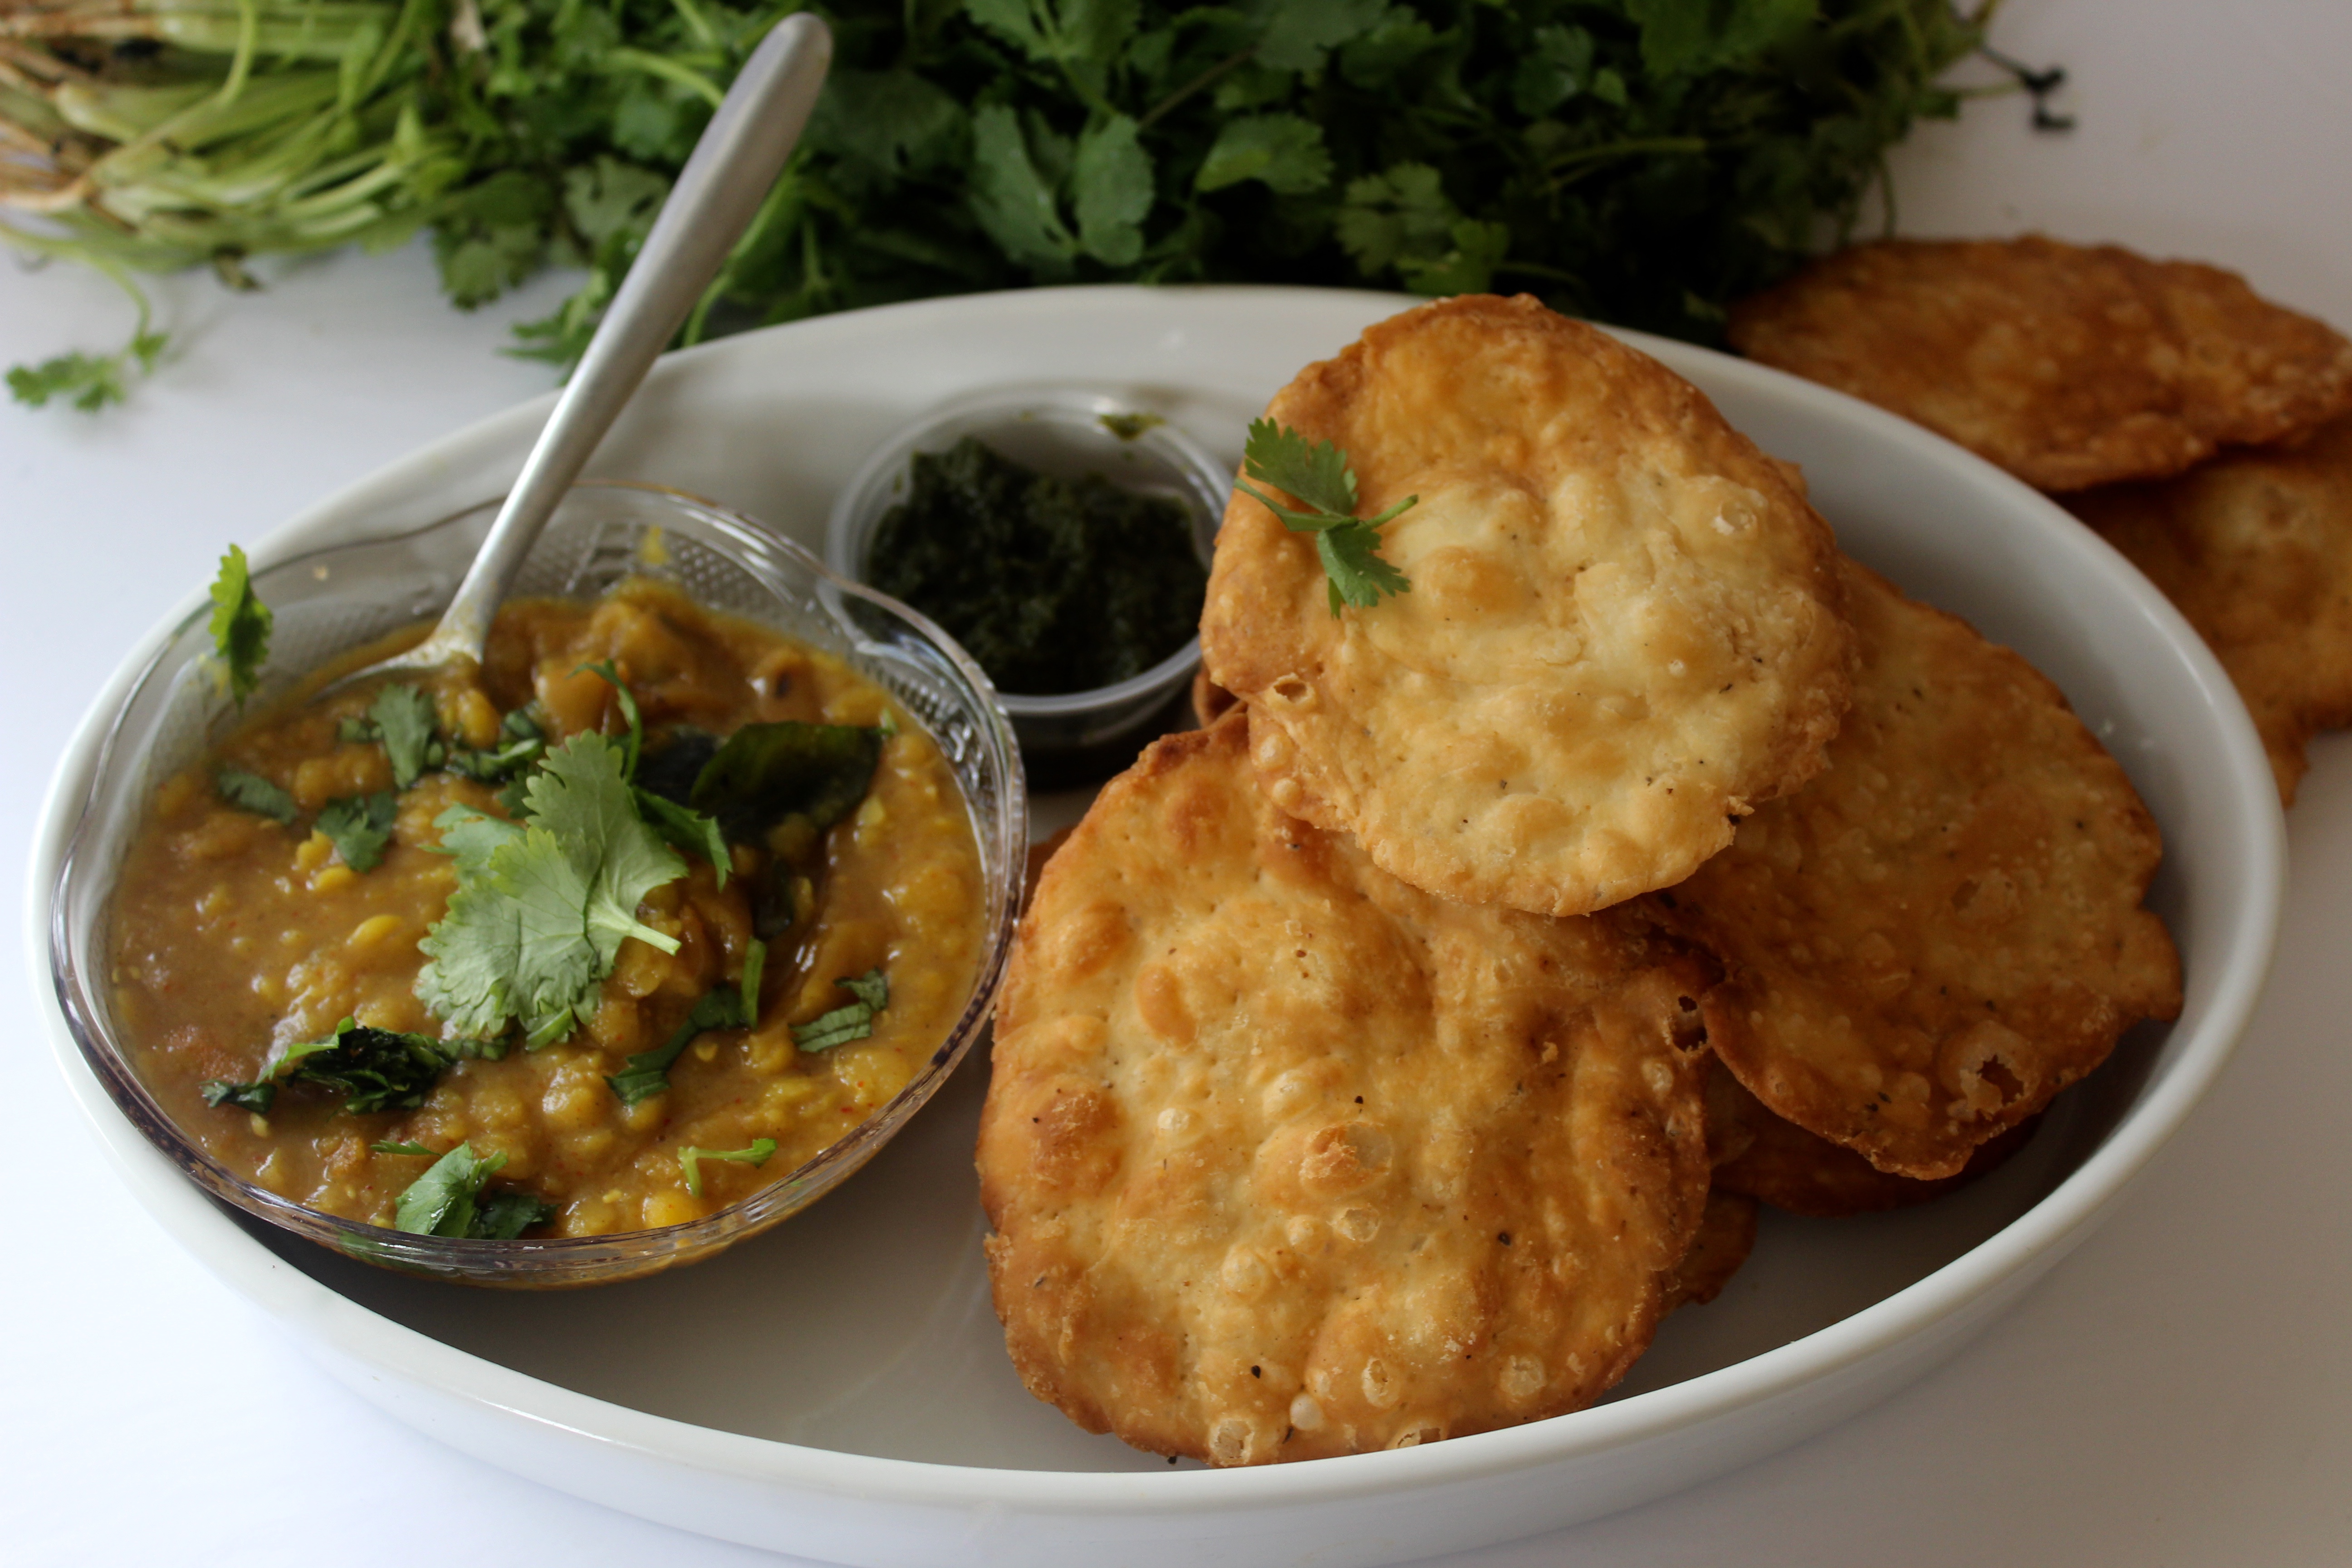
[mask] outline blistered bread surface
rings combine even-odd
[[[1798,795],[1763,808],[1741,826],[1737,843],[1684,884],[1645,901],[1668,925],[1714,951],[1727,976],[1705,1001],[1709,1045],[1742,1084],[1781,1119],[1861,1153],[1882,1171],[1928,1180],[1958,1173],[1979,1146],[2023,1121],[2104,1059],[2123,1030],[2140,1019],[2172,1017],[2180,1004],[2179,957],[2162,923],[2142,900],[2161,854],[2158,828],[2126,777],[2047,679],[1955,617],[1909,600],[1866,569],[1849,565],[1847,603],[1862,643],[1855,698],[1823,773]]]
[[[1708,1179],[1695,999],[1708,973],[1679,950],[1616,916],[1561,921],[1435,900],[1381,872],[1347,841],[1277,812],[1251,779],[1238,713],[1207,731],[1164,738],[1108,787],[1046,868],[1010,962],[978,1152],[992,1286],[1013,1361],[1029,1388],[1086,1426],[1154,1451],[1234,1466],[1402,1447],[1551,1415],[1586,1405],[1613,1384],[1645,1346],[1700,1222]]]
[[[1730,840],[1730,820],[1812,775],[1846,700],[1850,637],[1839,615],[1832,535],[1787,472],[1730,427],[1700,393],[1650,358],[1525,299],[1465,297],[1419,308],[1376,326],[1335,359],[1309,366],[1272,401],[1269,416],[1348,452],[1368,516],[1413,494],[1420,502],[1384,529],[1382,552],[1409,576],[1410,591],[1332,616],[1314,543],[1237,490],[1222,528],[1202,629],[1209,676],[1248,705],[1254,758],[1277,805],[1324,827],[1350,831],[1380,867],[1431,892],[1550,914],[1585,913],[1679,879]]]

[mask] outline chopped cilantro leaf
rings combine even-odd
[[[634,781],[644,745],[644,729],[641,712],[633,694],[620,676],[614,661],[609,658],[578,667],[574,673],[593,672],[613,687],[626,726],[623,773],[625,778]]]
[[[272,782],[248,772],[226,766],[217,769],[214,778],[218,795],[231,805],[273,819],[282,825],[291,825],[297,814],[297,805],[290,794]]]
[[[336,733],[339,743],[356,744],[369,744],[378,742],[382,738],[381,731],[372,720],[359,716],[345,716],[339,721]]]
[[[332,841],[343,862],[354,871],[366,872],[377,865],[391,837],[397,813],[396,797],[393,791],[382,791],[362,796],[341,797],[330,801],[320,811],[314,826]]]
[[[458,860],[459,884],[444,916],[420,943],[429,961],[416,981],[416,994],[434,1014],[467,1034],[494,1036],[518,1017],[532,1047],[563,1037],[595,1001],[622,942],[632,935],[673,953],[677,941],[636,921],[634,911],[646,892],[684,874],[684,864],[639,817],[622,772],[622,749],[602,736],[583,733],[551,752],[523,784],[529,826],[507,823],[457,807],[442,815],[443,847]]]
[[[554,1220],[557,1211],[554,1206],[524,1192],[509,1190],[497,1193],[481,1201],[466,1234],[471,1239],[515,1239],[525,1230]]]
[[[403,1192],[396,1203],[394,1225],[397,1229],[413,1234],[460,1237],[470,1235],[478,1213],[477,1201],[491,1176],[508,1163],[504,1152],[477,1158],[468,1142],[461,1142],[439,1159]]]
[[[248,563],[241,547],[232,544],[221,560],[218,574],[209,591],[214,606],[208,626],[215,652],[226,670],[229,691],[240,708],[258,685],[258,670],[266,658],[274,616],[252,588]]]
[[[731,858],[717,819],[639,787],[633,787],[632,796],[641,817],[660,837],[676,848],[699,857],[714,868],[718,887],[724,888],[731,867]]]
[[[424,1144],[412,1142],[380,1141],[370,1145],[372,1152],[383,1154],[415,1157],[432,1157],[435,1152]]]
[[[763,1137],[755,1140],[748,1148],[730,1151],[719,1151],[690,1147],[682,1150],[679,1156],[689,1193],[698,1197],[702,1196],[704,1192],[699,1163],[706,1160],[730,1161],[759,1167],[773,1155],[778,1146],[774,1139]]]
[[[432,698],[422,689],[409,683],[391,683],[379,690],[367,713],[381,737],[398,788],[408,789],[436,760],[430,754],[438,721]]]
[[[1302,511],[1285,507],[1244,479],[1237,487],[1265,506],[1292,531],[1315,532],[1318,555],[1326,574],[1328,608],[1336,619],[1343,604],[1361,607],[1375,605],[1383,595],[1407,592],[1411,582],[1380,553],[1379,528],[1416,504],[1419,497],[1409,497],[1371,519],[1357,518],[1358,483],[1345,453],[1331,442],[1312,443],[1301,433],[1263,418],[1252,422],[1244,449],[1244,473],[1278,487],[1310,508]]]
[[[201,1087],[201,1093],[206,1106],[216,1107],[226,1104],[266,1116],[273,1105],[277,1091],[276,1084],[266,1080],[251,1083],[241,1083],[221,1079],[205,1081]]]
[[[750,1021],[743,1011],[742,994],[739,988],[723,988],[706,993],[661,1047],[629,1057],[623,1073],[607,1076],[606,1082],[625,1105],[634,1105],[668,1089],[667,1071],[698,1036],[709,1029],[742,1026]]]
[[[875,1016],[887,1006],[888,986],[884,972],[877,967],[858,977],[838,979],[835,984],[857,998],[853,1003],[824,1014],[806,1024],[793,1026],[791,1030],[796,1047],[803,1051],[825,1050],[872,1035]]]

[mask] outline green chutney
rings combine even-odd
[[[867,550],[866,581],[930,616],[970,652],[1003,691],[1023,695],[1055,695],[1108,685],[1139,675],[1179,649],[1195,635],[1205,595],[1206,572],[1195,552],[1189,513],[1180,502],[1126,490],[1097,473],[1068,480],[1031,469],[969,436],[944,453],[913,457],[907,498],[884,515]]]

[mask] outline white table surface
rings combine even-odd
[[[2352,1231],[2336,1199],[2351,1109],[2352,740],[2327,739],[2290,819],[2292,886],[2275,978],[2235,1061],[2119,1215],[1979,1342],[1906,1394],[1806,1445],[1660,1503],[1555,1535],[1447,1560],[1452,1568],[1600,1563],[1973,1566],[1983,1562],[2200,1565],[2345,1563],[2352,1551]],[[16,898],[0,914],[0,1079],[16,1111],[0,1143],[0,1191],[13,1194],[15,1261],[0,1271],[0,1563],[157,1563],[408,1568],[421,1561],[749,1564],[789,1561],[646,1523],[485,1468],[398,1425],[328,1379],[176,1247],[104,1173],[36,1032]],[[5,561],[0,818],[0,885],[23,885],[26,826],[74,721],[132,639],[210,573],[216,553],[430,438],[545,389],[545,368],[499,356],[508,325],[552,307],[560,279],[468,317],[439,300],[421,250],[271,271],[265,294],[230,299],[204,277],[163,280],[154,292],[179,353],[130,404],[100,417],[0,405],[0,561]],[[2043,231],[2222,262],[2273,296],[2351,329],[2352,7],[2335,0],[2010,0],[1997,39],[2012,53],[2073,68],[2071,136],[2034,136],[2021,100],[1976,104],[1960,125],[1927,127],[1896,159],[1906,232],[1964,235]],[[0,259],[0,363],[120,341],[129,315],[108,283],[66,268],[22,273]]]

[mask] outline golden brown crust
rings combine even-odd
[[[1663,1307],[1663,1284],[1697,1231],[1708,1180],[1695,1000],[1712,971],[1675,945],[1616,916],[1559,921],[1435,900],[1377,870],[1351,844],[1274,811],[1250,776],[1241,715],[1206,730],[1163,738],[1108,787],[1045,871],[1010,962],[978,1152],[992,1279],[1012,1359],[1029,1388],[1086,1426],[1148,1449],[1223,1464],[1269,1462],[1408,1444],[1551,1415],[1591,1402],[1645,1348]]]
[[[1716,1192],[1742,1194],[1787,1212],[1812,1217],[1832,1218],[1894,1210],[1929,1201],[1980,1177],[2003,1163],[2032,1138],[2039,1119],[2030,1119],[1979,1146],[1958,1174],[1927,1182],[1881,1172],[1859,1154],[1776,1117],[1718,1065],[1709,1085],[1710,1100],[1719,1086],[1736,1098],[1745,1136],[1738,1154],[1716,1167]]]
[[[2289,437],[2352,410],[2352,344],[2322,322],[2261,300],[2237,275],[2197,263],[2150,260],[2116,247],[2082,247],[2029,235],[2009,241],[1885,240],[1846,247],[1732,308],[1727,337],[1746,355],[1872,402],[1934,429],[2032,484],[2053,492],[2179,473],[2226,444],[2266,443]]]
[[[1375,326],[1335,359],[1307,367],[1270,405],[1270,417],[1347,450],[1367,513],[1416,494],[1420,503],[1384,529],[1383,553],[1411,577],[1410,592],[1332,617],[1314,544],[1237,491],[1220,534],[1202,631],[1207,673],[1249,708],[1254,758],[1278,806],[1327,828],[1349,830],[1383,870],[1444,896],[1551,914],[1580,914],[1676,881],[1730,840],[1729,820],[1811,777],[1846,701],[1851,637],[1839,616],[1833,539],[1785,470],[1730,427],[1701,394],[1654,361],[1527,298],[1464,297],[1422,307]]]
[[[1759,1222],[1756,1198],[1729,1190],[1719,1184],[1708,1192],[1699,1228],[1683,1259],[1671,1273],[1666,1288],[1667,1310],[1711,1302],[1717,1298],[1752,1251]]]
[[[1202,728],[1213,724],[1240,700],[1232,692],[1218,685],[1204,668],[1196,673],[1191,690],[1192,708],[1198,721]]]
[[[1737,843],[1682,885],[1646,901],[1666,925],[1717,952],[1727,979],[1704,1000],[1710,1045],[1741,1082],[1780,1117],[1860,1152],[1881,1170],[1927,1180],[1958,1173],[1979,1145],[2021,1122],[2103,1060],[2122,1031],[2140,1018],[2174,1016],[2180,1003],[2178,955],[2160,921],[2140,901],[2161,854],[2158,829],[2125,775],[2046,679],[1954,617],[1908,600],[1875,574],[1849,564],[1848,605],[1864,649],[1853,703],[1822,774],[1798,795],[1760,810],[1741,827]]]
[[[2352,417],[2335,421],[2297,447],[2227,454],[2172,480],[2107,488],[2064,498],[2065,503],[2146,573],[2206,640],[2237,685],[2265,745],[2284,803],[2291,805],[2306,763],[2305,747],[2315,732],[2352,723]]]

